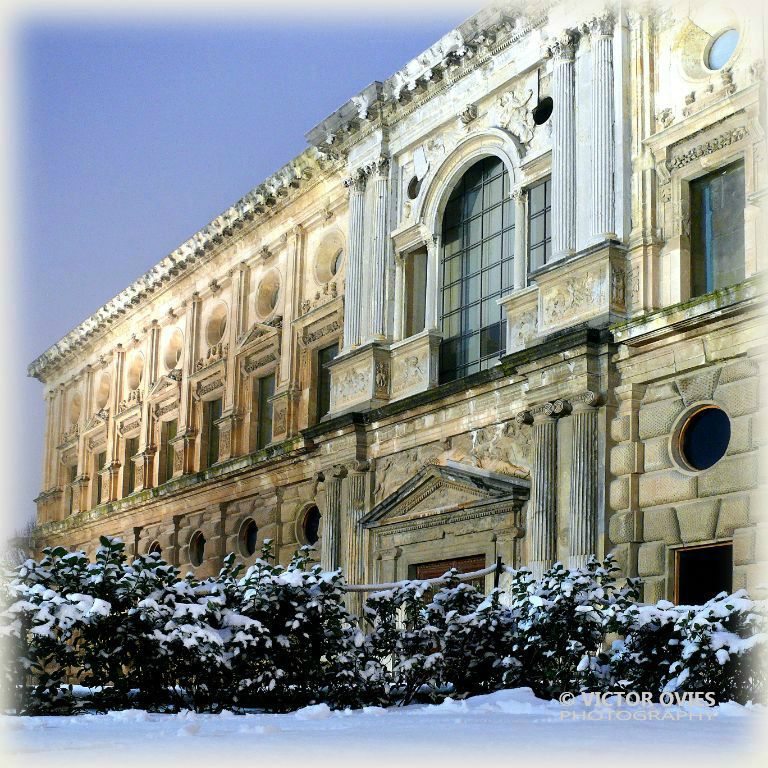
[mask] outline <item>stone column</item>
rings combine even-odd
[[[518,414],[516,418],[519,423],[533,424],[532,490],[528,516],[527,534],[529,538],[528,555],[528,566],[536,578],[540,578],[545,570],[552,566],[557,557],[557,417],[569,412],[569,406],[566,402],[559,400],[552,403],[546,403]]]
[[[571,32],[565,32],[550,44],[550,51],[554,59],[552,80],[554,108],[552,118],[553,122],[552,141],[552,243],[553,261],[562,258],[574,250],[576,226],[576,148],[574,76],[575,38]]]
[[[585,565],[590,555],[596,554],[597,540],[597,513],[598,413],[599,398],[594,392],[588,391],[571,400],[573,412],[572,421],[572,443],[570,477],[570,511],[569,522],[570,534],[569,557],[569,568],[579,568]]]
[[[335,570],[340,567],[342,484],[343,478],[348,474],[345,466],[337,465],[325,473],[325,509],[322,519],[321,550],[321,565],[326,570]]]
[[[346,533],[344,565],[344,574],[348,584],[364,584],[365,572],[364,532],[360,524],[365,512],[366,483],[369,466],[368,462],[362,461],[356,461],[349,471],[347,478],[346,521]],[[346,603],[348,610],[358,615],[362,614],[363,596],[361,592],[347,593]]]
[[[385,340],[387,336],[386,330],[386,309],[388,292],[386,283],[390,250],[388,207],[390,158],[382,154],[371,167],[373,175],[373,232],[371,294],[366,298],[370,303],[369,335],[372,340]]]
[[[362,286],[363,282],[364,224],[364,200],[366,181],[366,173],[364,169],[358,169],[344,183],[350,190],[349,207],[349,227],[347,271],[344,298],[344,351],[349,351],[360,344],[361,325],[363,306]]]
[[[427,245],[427,263],[425,309],[425,330],[437,330],[440,319],[439,272],[441,244],[439,235],[434,235]]]
[[[591,234],[602,239],[615,238],[614,207],[614,175],[615,157],[613,79],[613,19],[609,16],[601,16],[592,20],[588,25],[591,37],[592,73],[591,135],[593,144],[592,149]]]
[[[527,267],[526,210],[527,190],[520,188],[513,190],[511,197],[515,203],[514,273],[514,290],[520,290],[526,287]]]

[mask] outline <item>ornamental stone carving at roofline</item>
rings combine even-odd
[[[43,383],[47,421],[34,550],[57,544],[94,553],[101,535],[121,536],[133,555],[159,550],[166,560],[201,576],[216,572],[228,551],[251,563],[269,538],[281,563],[306,543],[325,568],[342,567],[350,583],[369,584],[421,577],[452,566],[467,571],[497,562],[541,572],[558,560],[575,567],[612,552],[625,574],[642,577],[644,601],[702,602],[720,591],[746,588],[758,598],[766,549],[757,465],[763,415],[759,391],[765,365],[764,320],[766,149],[761,100],[764,54],[760,11],[723,2],[633,5],[618,3],[496,4],[483,9],[391,75],[366,87],[307,133],[307,149],[248,193],[30,364],[29,373]]]

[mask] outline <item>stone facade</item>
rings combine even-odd
[[[567,4],[527,12],[499,6],[481,11],[389,78],[366,88],[307,134],[309,148],[231,207],[33,362],[28,371],[44,383],[47,420],[42,491],[37,500],[36,548],[59,544],[94,552],[100,535],[120,535],[135,554],[159,548],[168,560],[200,575],[215,572],[229,550],[251,563],[267,538],[282,562],[317,532],[316,556],[358,584],[408,578],[420,563],[479,556],[540,571],[557,560],[580,566],[590,554],[615,553],[625,572],[645,578],[645,600],[676,597],[677,551],[696,545],[732,543],[733,586],[757,590],[764,555],[758,465],[761,442],[763,342],[765,147],[759,96],[763,85],[762,21],[715,3],[695,9],[687,3],[640,11],[639,6]],[[489,156],[503,162],[515,259],[508,289],[498,301],[506,319],[505,349],[493,366],[453,381],[441,381],[443,221],[449,196],[468,169]],[[692,232],[694,181],[738,161],[744,167],[744,207],[732,211],[743,230],[743,279],[703,294],[691,288],[697,253]],[[710,468],[694,471],[679,452],[688,419],[705,405],[719,408],[729,417],[730,437],[725,455]],[[527,262],[532,236],[530,190],[545,178],[551,182],[551,255],[540,269]],[[740,39],[725,67],[708,68],[707,57],[722,30],[737,29]],[[252,521],[258,529],[255,555],[245,533]],[[339,354],[324,367],[323,355],[334,344]]]

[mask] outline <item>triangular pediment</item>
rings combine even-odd
[[[238,351],[266,338],[277,335],[278,331],[277,327],[269,324],[256,322],[237,339],[236,346]]]
[[[104,425],[109,417],[109,409],[102,409],[95,412],[83,428],[83,432],[86,433],[90,432]]]
[[[176,371],[172,371],[169,375],[161,376],[151,389],[148,396],[148,400],[158,400],[171,394],[178,394],[180,391],[180,380],[174,375]]]
[[[363,520],[364,525],[380,525],[395,520],[451,512],[505,500],[520,501],[528,499],[530,480],[503,475],[458,462],[445,460],[439,463],[428,464],[399,488],[378,504]]]

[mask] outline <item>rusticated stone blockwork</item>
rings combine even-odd
[[[228,551],[252,563],[268,540],[281,563],[306,544],[326,568],[343,568],[349,581],[364,583],[408,578],[449,561],[530,566],[538,573],[557,560],[576,566],[612,552],[626,573],[644,578],[644,599],[677,598],[691,551],[731,560],[729,587],[759,591],[764,550],[759,531],[766,521],[758,473],[763,409],[766,152],[759,114],[763,18],[727,5],[673,3],[645,8],[608,3],[598,15],[582,3],[495,5],[481,10],[389,77],[368,86],[307,133],[308,149],[258,185],[34,361],[28,371],[45,386],[46,428],[35,549],[54,544],[95,550],[100,535],[120,535],[134,554],[158,550],[172,563],[201,575],[215,572]],[[714,42],[729,28],[740,38],[725,62],[708,61]],[[701,221],[729,221],[728,232],[708,232]],[[729,200],[732,210],[706,210],[704,200]]]

